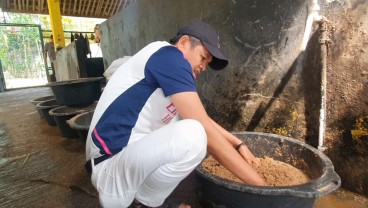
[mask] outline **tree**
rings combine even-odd
[[[7,72],[8,76],[17,78],[36,77],[41,77],[44,71],[44,66],[42,60],[42,49],[39,31],[39,29],[36,25],[30,26],[19,26],[16,24],[34,24],[39,23],[39,19],[37,15],[29,15],[8,13],[7,21],[12,22],[12,24],[0,27],[0,57],[2,61],[4,72]]]

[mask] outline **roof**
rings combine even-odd
[[[104,18],[108,18],[112,16],[135,0],[60,0],[60,10],[62,16],[76,16],[81,17]],[[47,0],[1,0],[0,5],[2,11],[7,12],[19,13],[40,14],[48,14]]]

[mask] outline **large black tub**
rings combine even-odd
[[[67,106],[62,106],[55,108],[49,111],[49,114],[54,117],[54,121],[55,120],[60,131],[63,137],[73,138],[77,138],[78,136],[78,132],[67,124],[67,120],[68,120],[77,115],[80,114],[87,112],[92,111],[95,109],[97,102],[93,102],[92,104],[84,106],[73,107]]]
[[[47,96],[41,97],[31,100],[30,102],[36,106],[38,103],[50,100],[55,99],[55,96],[53,95],[49,95]],[[42,118],[44,118],[43,114],[41,110],[36,108],[36,109],[41,117]]]
[[[80,139],[85,143],[90,125],[94,112],[95,111],[92,111],[80,114],[79,114],[68,120],[67,122],[70,126],[72,128],[76,130]]]
[[[53,117],[49,113],[50,110],[52,109],[60,106],[58,102],[54,99],[50,100],[49,100],[38,103],[36,106],[37,111],[39,111],[42,115],[43,119],[44,117],[45,119],[50,126],[55,126],[57,125]]]
[[[211,208],[211,207],[242,208],[312,208],[317,197],[331,193],[340,187],[341,183],[340,177],[335,173],[333,165],[329,158],[320,151],[312,147],[297,140],[279,135],[249,132],[233,133],[243,140],[257,157],[267,156],[292,165],[304,171],[312,180],[308,183],[294,186],[282,187],[263,187],[247,185],[223,179],[206,171],[199,165],[195,171],[200,183],[200,189],[201,203],[202,207]]]
[[[48,85],[53,92],[57,101],[62,105],[69,106],[86,105],[91,103],[94,101],[98,100],[101,94],[101,81],[105,78],[101,77],[95,77],[91,78],[83,78],[71,80],[56,82],[49,83]]]

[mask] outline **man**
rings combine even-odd
[[[92,170],[91,181],[98,191],[101,204],[105,207],[156,207],[162,205],[166,198],[183,179],[192,172],[205,156],[207,150],[222,164],[246,183],[257,185],[267,185],[250,164],[258,161],[240,140],[224,129],[208,116],[196,91],[195,78],[205,71],[208,64],[213,70],[221,70],[227,66],[228,61],[220,52],[219,38],[215,30],[209,25],[200,21],[194,21],[179,30],[176,36],[169,42],[155,42],[148,45],[132,57],[114,72],[105,88],[96,108],[90,127],[86,148],[86,158]],[[181,203],[178,207],[191,207]]]
[[[99,29],[100,25],[98,24],[96,24],[94,28],[95,39],[95,43],[100,43],[100,36],[101,38],[100,33],[100,27]]]
[[[44,51],[44,59],[46,67],[48,67],[47,61],[47,57],[49,57],[50,63],[51,65],[52,73],[49,74],[49,82],[57,81],[56,80],[55,75],[56,59],[56,55],[53,38],[53,35],[50,35],[50,41],[45,44]]]

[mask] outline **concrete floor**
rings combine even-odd
[[[0,207],[99,207],[99,203],[97,198],[97,194],[90,182],[88,176],[83,168],[84,160],[84,150],[83,143],[78,139],[68,139],[61,136],[59,129],[55,126],[49,126],[46,121],[39,116],[34,105],[30,101],[36,98],[53,94],[48,88],[32,88],[20,90],[10,91],[0,94],[0,153],[1,157],[0,164]]]
[[[80,138],[68,138],[62,137],[58,127],[48,125],[46,121],[39,116],[34,105],[29,102],[33,99],[53,94],[48,87],[39,87],[10,91],[0,94],[0,207],[71,207],[100,207],[98,200],[98,195],[84,169],[84,145]],[[317,200],[315,208],[336,207],[368,207],[367,199],[362,196],[341,190]],[[167,201],[184,201],[195,207],[199,207],[198,186],[195,175],[192,174],[177,187]]]
[[[85,158],[83,142],[78,138],[68,138],[62,137],[59,129],[55,126],[49,126],[45,119],[40,117],[35,107],[30,101],[43,96],[52,95],[52,91],[47,87],[39,87],[10,91],[0,94],[0,203],[0,207],[100,207],[97,192],[92,185],[88,176],[84,169]],[[197,204],[194,192],[195,188],[194,176],[190,175],[187,180],[182,182],[187,185],[180,185],[169,199],[190,199],[190,204]]]

